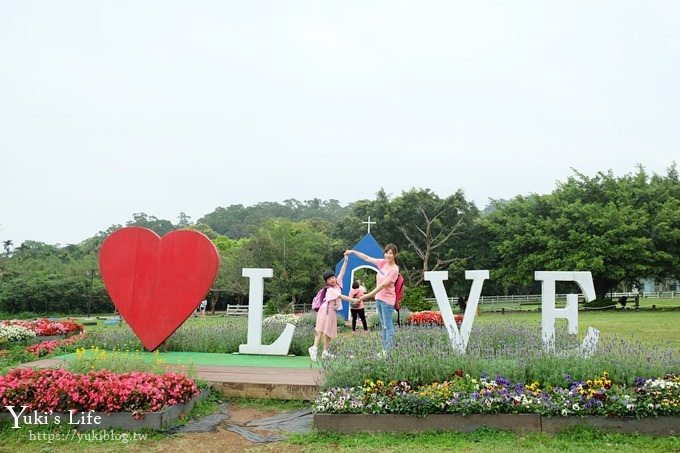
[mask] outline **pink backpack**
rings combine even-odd
[[[324,302],[324,301],[328,287],[327,285],[319,290],[315,296],[312,301],[312,310],[316,312],[318,312],[321,306]]]

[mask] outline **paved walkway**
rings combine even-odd
[[[229,421],[230,416],[228,402],[220,405],[218,413],[191,420],[184,425],[178,425],[167,430],[168,433],[189,433],[216,432],[220,426],[229,431],[236,433],[250,442],[261,443],[285,440],[287,434],[296,433],[309,433],[313,431],[313,415],[311,410],[307,409],[280,413],[270,417],[251,420],[243,424],[237,424]]]

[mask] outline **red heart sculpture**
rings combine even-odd
[[[193,312],[208,292],[217,274],[219,263],[219,255],[213,243],[202,233],[190,230],[178,230],[170,232],[162,238],[150,229],[138,227],[126,227],[113,232],[102,244],[99,257],[101,275],[107,290],[116,308],[148,350],[152,351],[172,335]]]

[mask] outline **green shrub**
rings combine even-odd
[[[612,301],[613,300],[606,298],[602,298],[604,299],[596,299],[592,301],[584,303],[583,306],[589,308],[615,308],[616,304],[616,302]]]
[[[401,307],[409,309],[412,312],[416,312],[432,310],[433,303],[425,299],[426,289],[422,286],[415,287],[406,287],[404,291],[404,295],[401,303]]]

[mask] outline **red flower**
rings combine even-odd
[[[440,312],[436,311],[424,311],[420,312],[415,312],[410,314],[406,322],[410,325],[423,326],[427,325],[438,326],[443,326],[444,324],[442,316]],[[463,319],[463,315],[454,315],[454,320],[459,326]]]
[[[34,354],[39,357],[44,356],[50,353],[58,347],[72,344],[77,341],[84,338],[84,331],[80,335],[67,338],[59,340],[50,340],[39,343],[26,347],[25,350],[30,353]]]

